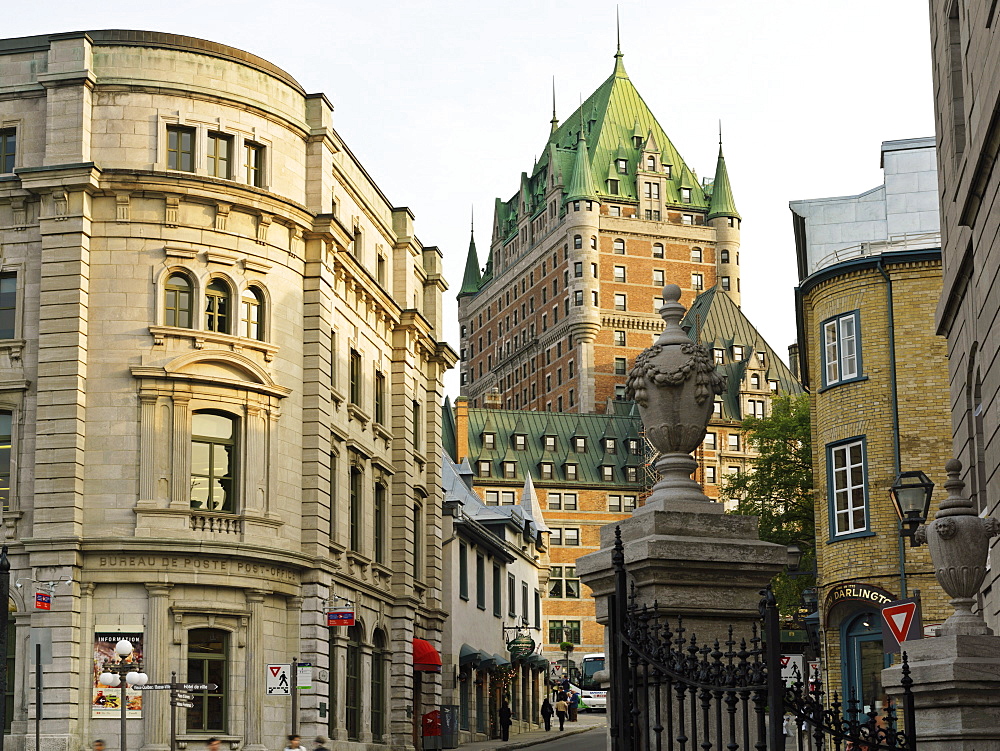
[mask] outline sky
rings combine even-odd
[[[447,279],[444,338],[459,349],[455,297],[461,285],[473,207],[480,222],[476,237],[482,263],[490,241],[494,198],[510,198],[548,139],[553,78],[560,120],[612,73],[616,40],[615,3],[592,0],[555,0],[362,2],[286,0],[279,3],[245,0],[237,6],[199,1],[99,0],[96,4],[48,0],[20,6],[5,18],[3,37],[108,28],[142,29],[195,36],[249,51],[285,69],[310,92],[324,92],[334,105],[334,126],[394,205],[411,207],[420,241],[443,249]],[[700,3],[619,1],[621,47],[628,74],[688,165],[704,178],[714,175],[720,119],[728,168],[742,222],[742,300],[744,312],[781,356],[795,339],[794,290],[797,279],[789,200],[861,193],[883,182],[879,166],[881,141],[934,135],[928,8],[922,0],[717,0]],[[446,377],[446,391],[457,396],[457,370]]]

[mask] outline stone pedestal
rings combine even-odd
[[[629,581],[634,581],[638,604],[652,605],[655,601],[669,614],[683,616],[688,637],[695,633],[700,640],[726,640],[728,625],[735,625],[737,635],[747,635],[750,623],[759,621],[760,590],[782,569],[787,559],[786,547],[759,540],[757,518],[725,514],[721,503],[684,500],[673,502],[667,499],[651,502],[620,524]],[[593,589],[599,622],[607,624],[609,595],[614,592],[614,573],[612,562],[615,524],[610,524],[601,529],[601,550],[577,559],[577,571],[582,581]]]
[[[915,725],[920,751],[1000,751],[1000,637],[979,635],[950,635],[907,642],[902,645],[908,656],[911,673],[915,712]],[[897,665],[883,671],[882,678],[886,692],[897,701],[902,694],[902,667]]]

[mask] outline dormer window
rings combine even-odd
[[[619,173],[624,174],[628,173],[628,159],[619,159],[615,161]]]
[[[692,201],[691,192],[691,188],[680,188],[680,195],[682,203],[690,204]]]
[[[587,449],[586,448],[586,437],[573,437],[573,448],[576,453],[585,453]]]
[[[616,454],[616,442],[614,438],[608,438],[604,440],[604,449],[606,454]]]
[[[619,195],[619,185],[620,181],[617,179],[610,179],[607,181],[608,185],[608,190],[609,194],[614,195]]]
[[[668,180],[672,178],[672,172],[671,165],[667,164],[663,164],[663,172]]]
[[[724,350],[720,348],[714,348],[713,351],[713,360],[715,365],[720,365],[724,364]]]
[[[516,479],[516,462],[506,461],[503,464],[503,477],[506,479]]]
[[[491,450],[495,448],[495,441],[496,437],[495,433],[490,432],[482,433],[483,448]]]
[[[633,455],[639,455],[640,451],[640,443],[638,439],[628,439],[628,448],[629,452]]]
[[[477,473],[479,477],[491,477],[491,463],[488,461],[480,460],[477,464]]]
[[[545,451],[556,451],[556,436],[552,435],[544,435],[543,438],[543,445]]]
[[[638,468],[633,466],[629,466],[625,468],[625,477],[626,481],[631,482],[638,482]]]
[[[744,347],[740,345],[733,345],[733,357],[734,361],[739,362],[744,359]]]
[[[549,480],[553,479],[553,473],[554,467],[553,463],[549,462],[540,462],[540,478],[544,480]]]
[[[638,149],[641,149],[643,145],[643,137],[637,135],[633,137],[634,147]]]
[[[656,163],[655,156],[649,155],[647,158],[647,171],[655,171],[656,167]]]
[[[515,450],[525,450],[526,448],[527,439],[526,435],[520,434],[516,434],[514,437],[514,446]]]
[[[565,474],[566,480],[577,480],[578,474],[578,468],[577,464],[573,463],[567,463],[565,466]]]
[[[601,465],[601,476],[603,481],[609,482],[614,480],[614,467],[611,465]]]

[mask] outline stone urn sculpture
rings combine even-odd
[[[992,635],[981,615],[971,611],[985,576],[990,538],[1000,533],[1000,521],[994,518],[982,518],[978,516],[971,500],[962,496],[965,484],[959,477],[962,467],[960,460],[952,459],[946,465],[948,479],[944,484],[950,495],[941,503],[933,521],[916,529],[915,538],[916,542],[928,542],[937,580],[951,597],[950,603],[956,610],[940,628],[941,635]]]
[[[714,405],[714,398],[725,390],[725,377],[717,373],[709,351],[703,346],[691,340],[679,324],[687,310],[679,302],[681,291],[678,285],[671,284],[663,288],[664,304],[660,311],[666,325],[657,341],[638,356],[628,378],[626,398],[635,399],[647,438],[661,454],[654,466],[660,476],[647,503],[635,513],[687,501],[711,502],[691,476],[698,464],[690,454],[703,442]]]

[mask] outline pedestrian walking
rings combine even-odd
[[[509,729],[512,723],[512,712],[508,702],[504,700],[499,710],[499,718],[501,730],[501,741],[509,741]]]
[[[212,737],[205,741],[206,747],[206,751],[220,751],[220,742],[218,738]]]
[[[551,728],[551,719],[554,713],[554,710],[548,698],[545,698],[540,708],[540,712],[544,722],[545,730],[550,732]]]
[[[578,719],[578,713],[580,701],[580,696],[578,692],[572,690],[568,703],[569,714],[568,718],[570,722],[576,722]]]
[[[314,751],[330,751],[327,747],[328,740],[326,736],[321,735],[316,737],[315,741],[316,745]]]
[[[287,736],[288,744],[285,749],[285,751],[302,751],[301,741],[301,737],[296,734],[291,734]]]
[[[555,706],[557,716],[559,721],[559,730],[563,732],[568,710],[568,705],[565,699],[565,694],[561,694],[560,697]]]

